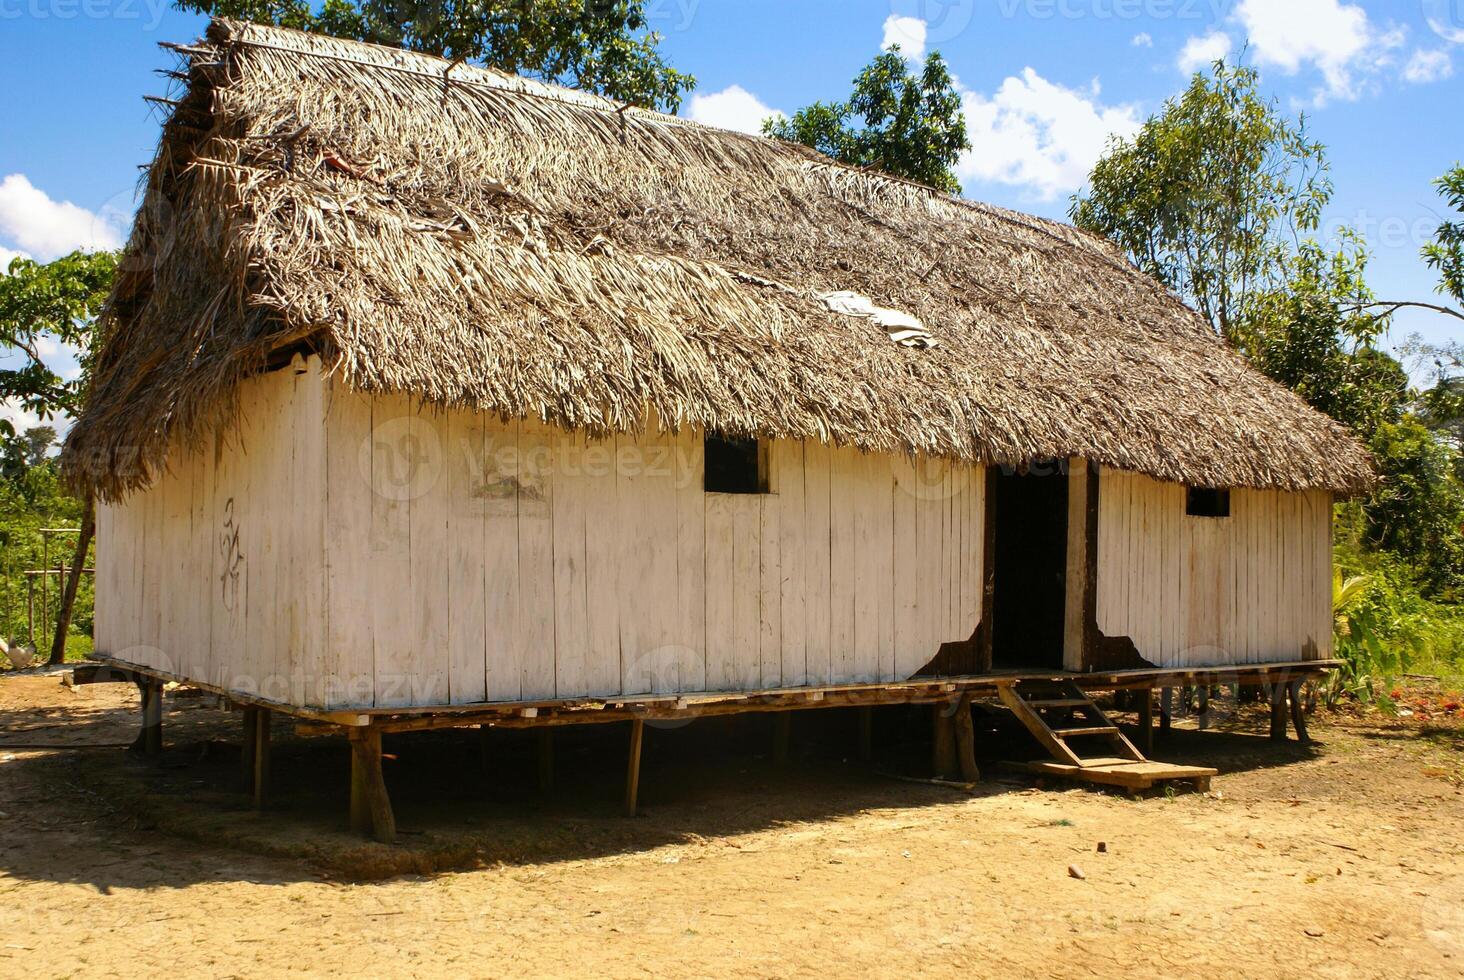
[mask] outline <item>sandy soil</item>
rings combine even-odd
[[[523,974],[710,975],[891,974],[1085,976],[1461,976],[1464,968],[1464,731],[1457,720],[1317,719],[1313,748],[1267,742],[1261,717],[1237,718],[1217,732],[1174,731],[1156,757],[1221,767],[1211,795],[1159,793],[1139,800],[1087,789],[1041,788],[998,776],[970,794],[891,779],[850,762],[854,720],[834,711],[796,719],[794,760],[781,768],[768,759],[770,725],[758,718],[650,732],[640,819],[616,815],[624,732],[606,727],[559,737],[554,791],[535,792],[533,740],[506,733],[408,736],[387,745],[403,844],[383,849],[344,832],[345,746],[336,739],[297,739],[283,722],[276,729],[274,805],[262,816],[248,810],[237,768],[238,719],[195,699],[170,702],[164,757],[149,763],[116,748],[134,735],[136,692],[119,685],[65,690],[54,675],[0,676],[0,976],[190,976]],[[878,718],[879,770],[918,774],[926,755],[924,718],[893,708]],[[982,761],[1022,750],[1020,738],[985,732]],[[466,869],[362,881],[367,876],[450,866]]]

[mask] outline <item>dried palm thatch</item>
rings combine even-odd
[[[1371,481],[1365,451],[1340,427],[1246,366],[1182,303],[1132,268],[1111,245],[1066,226],[946,196],[897,180],[841,166],[800,147],[728,132],[424,55],[220,20],[185,55],[185,90],[169,116],[106,320],[89,405],[67,442],[70,474],[110,499],[144,483],[173,438],[193,443],[233,418],[236,382],[292,349],[313,348],[347,385],[605,433],[638,430],[651,410],[666,423],[1001,464],[1069,455],[1192,485],[1356,491]],[[899,345],[875,322],[832,312],[817,296],[847,290],[920,321],[938,345],[926,350]]]

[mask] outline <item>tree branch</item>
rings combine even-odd
[[[1464,312],[1440,305],[1418,301],[1376,301],[1364,303],[1349,304],[1341,308],[1360,312],[1374,310],[1384,311],[1376,314],[1374,318],[1386,317],[1402,308],[1418,308],[1442,314],[1464,320]]]

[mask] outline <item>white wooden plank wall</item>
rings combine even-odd
[[[1331,534],[1331,496],[1323,491],[1291,493],[1237,489],[1231,492],[1231,517],[1222,520],[1186,516],[1186,490],[1182,486],[1105,468],[1101,471],[1097,583],[1098,624],[1105,636],[1129,636],[1145,659],[1165,667],[1276,663],[1331,655]]]
[[[225,687],[318,707],[377,707],[778,687],[904,679],[929,662],[945,642],[969,639],[980,619],[984,477],[980,468],[873,456],[820,444],[776,443],[770,452],[771,494],[757,496],[704,494],[702,439],[696,432],[591,440],[533,421],[516,422],[472,412],[427,410],[402,396],[358,396],[322,377],[313,358],[305,372],[286,370],[245,382],[240,392],[243,424],[200,453],[178,454],[157,484],[99,512],[98,649]]]

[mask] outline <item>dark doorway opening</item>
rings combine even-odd
[[[1066,461],[1039,461],[1016,470],[1001,468],[994,477],[994,510],[993,573],[994,579],[992,653],[994,668],[1006,670],[1030,668],[1062,670],[1066,589],[1068,506],[1068,469]]]

